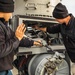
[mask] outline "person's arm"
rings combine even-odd
[[[24,47],[29,47],[33,46],[34,41],[32,40],[27,39],[29,38],[23,38],[20,42],[19,46]]]
[[[35,41],[31,39],[31,40],[28,38],[23,38],[20,42],[19,46],[24,47],[30,47],[34,45],[38,46],[42,46],[41,40],[39,40]]]
[[[60,24],[54,24],[56,25],[45,27],[40,27],[37,25],[36,24],[34,28],[38,30],[40,30],[45,32],[54,33],[52,34],[57,33],[61,32],[60,31]]]
[[[53,34],[55,33],[59,33],[60,31],[60,24],[55,24],[57,25],[52,25],[54,26],[47,27],[46,31]]]
[[[24,33],[26,29],[24,24],[22,24],[18,26],[15,33],[8,27],[7,29],[4,25],[0,25],[0,58],[1,58],[8,55],[12,52],[18,48],[20,42],[23,37]]]
[[[11,36],[12,34],[11,39],[7,40],[6,41],[6,37],[3,30],[0,28],[0,58],[4,57],[11,53],[11,52],[17,48],[20,42],[15,36],[14,37],[12,33]],[[10,36],[9,35],[9,37],[10,37]]]

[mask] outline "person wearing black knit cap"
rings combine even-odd
[[[29,47],[35,45],[41,46],[41,44],[35,41],[31,40],[30,40],[27,38],[23,38],[24,34],[24,33],[26,29],[24,24],[19,25],[14,33],[8,26],[8,23],[11,16],[12,16],[12,12],[14,12],[14,1],[12,0],[0,0],[0,75],[12,75],[11,69],[13,68],[12,64],[14,55],[16,51],[19,46],[25,47]]]
[[[61,33],[63,40],[63,42],[65,46],[67,52],[71,60],[71,61],[75,63],[75,17],[71,14],[69,14],[67,9],[66,6],[61,3],[58,3],[55,7],[52,14],[53,14],[53,16],[58,23],[59,24],[56,24],[52,26],[42,28],[41,26],[41,28],[37,25],[35,25],[35,28],[41,30],[45,32],[54,33],[52,34],[57,33]]]

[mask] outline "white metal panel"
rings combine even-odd
[[[14,14],[25,15],[33,16],[42,17],[52,17],[52,13],[54,8],[56,4],[60,2],[60,0],[15,0],[15,10],[13,14],[16,15]]]

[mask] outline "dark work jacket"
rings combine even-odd
[[[12,65],[13,59],[15,52],[19,46],[25,47],[29,47],[33,45],[33,41],[26,38],[25,38],[20,41],[15,37],[15,33],[8,27],[6,22],[4,21],[5,20],[0,18],[0,71],[3,71],[12,69],[14,67]]]
[[[67,26],[65,23],[61,24],[58,24],[47,28],[47,32],[52,33],[61,33],[65,47],[68,54],[72,62],[75,62],[75,19],[73,15],[71,14],[70,13],[71,18]]]

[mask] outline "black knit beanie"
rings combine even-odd
[[[58,3],[55,7],[53,11],[53,17],[57,19],[62,19],[68,16],[68,11],[65,5],[64,5],[60,3]]]
[[[0,0],[0,12],[8,12],[9,13],[14,11],[14,1],[12,0]]]

